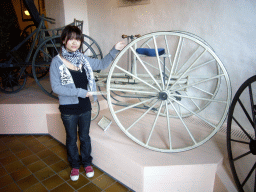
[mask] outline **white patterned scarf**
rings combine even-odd
[[[88,91],[93,91],[93,87],[94,77],[92,69],[88,61],[82,53],[78,50],[74,52],[68,52],[63,45],[62,50],[62,54],[63,58],[64,58],[73,64],[80,69],[81,73],[82,71],[82,65],[84,68],[87,76],[88,82]]]

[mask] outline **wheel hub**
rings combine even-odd
[[[256,155],[256,140],[251,140],[249,146],[250,150],[253,155]]]
[[[161,92],[160,91],[159,96],[158,98],[162,100],[167,100],[168,96],[169,95],[165,92]]]

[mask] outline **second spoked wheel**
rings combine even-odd
[[[50,37],[48,38],[39,45],[34,55],[32,63],[32,70],[34,79],[42,90],[44,92],[51,97],[56,98],[57,98],[57,95],[52,91],[50,83],[49,74],[49,70],[52,59],[58,54],[59,54],[61,47],[61,40],[60,36],[53,36],[55,37]],[[84,39],[84,42],[82,46],[82,52],[89,57],[95,58],[96,59],[100,59],[102,58],[102,54],[101,50],[98,45],[92,38],[85,35],[83,35]]]
[[[157,32],[145,35],[129,43],[120,53],[115,60],[110,70],[107,82],[107,93],[108,104],[112,115],[115,121],[122,131],[131,139],[142,146],[152,150],[163,152],[179,152],[192,149],[201,145],[210,139],[219,129],[222,125],[226,117],[230,103],[231,91],[229,79],[228,75],[222,63],[210,46],[199,38],[192,34],[179,32]],[[127,54],[132,54],[134,59],[131,66],[127,66]],[[117,93],[114,99],[112,97],[111,92]],[[143,48],[139,55],[137,48]]]
[[[236,93],[230,107],[228,118],[227,135],[227,146],[229,161],[233,176],[236,184],[240,192],[249,191],[256,191],[256,184],[255,180],[256,168],[256,111],[256,75],[250,78],[243,83]]]

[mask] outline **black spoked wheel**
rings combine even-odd
[[[53,93],[53,92],[50,85],[49,74],[48,72],[50,67],[51,62],[54,56],[55,56],[59,53],[61,46],[61,41],[60,36],[54,36],[56,37],[51,37],[47,39],[41,44],[40,44],[35,53],[33,59],[32,64],[32,68],[33,76],[35,80],[40,87],[45,93],[51,97],[56,98],[57,98],[57,95]],[[102,58],[102,54],[101,50],[96,42],[91,38],[85,35],[84,36],[84,42],[82,46],[82,51],[86,56],[91,57],[96,59],[100,59]]]
[[[52,89],[50,84],[49,73],[47,73],[49,70],[52,59],[59,53],[61,46],[61,41],[60,36],[56,36],[47,39],[38,47],[34,55],[32,63],[32,68],[33,76],[36,82],[39,86],[45,93],[51,97],[56,98],[57,98],[57,95],[53,93]],[[42,79],[42,74],[44,74],[44,76]]]
[[[9,68],[5,68],[1,69],[0,76],[0,91],[9,94],[16,93],[18,92],[25,86],[26,82],[25,67],[11,67]]]
[[[88,36],[83,34],[84,40],[83,46],[82,47],[82,51],[86,56],[91,57],[97,59],[102,59],[103,57],[102,51],[101,51],[100,47],[95,40]]]
[[[255,138],[256,130],[256,123],[255,119],[256,115],[256,75],[255,75],[244,82],[238,90],[235,95],[229,110],[227,129],[227,147],[230,165],[234,179],[238,189],[242,192],[246,191],[256,191],[256,184],[255,180],[256,168],[256,136]]]

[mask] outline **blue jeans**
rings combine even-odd
[[[91,165],[92,161],[91,152],[91,140],[89,134],[91,119],[91,111],[86,111],[86,112],[79,115],[73,115],[61,114],[61,116],[66,132],[66,144],[68,161],[69,161],[71,167],[79,169],[80,168],[80,164],[84,165],[84,167]],[[81,160],[80,162],[80,158],[77,145],[77,127],[78,129],[78,133],[80,141],[80,148]]]

